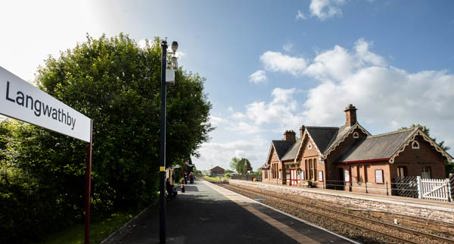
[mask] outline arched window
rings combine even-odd
[[[355,139],[359,138],[359,133],[358,132],[354,132],[353,134],[353,138],[355,138]]]
[[[411,144],[412,149],[419,149],[420,147],[419,142],[417,141],[413,141]]]

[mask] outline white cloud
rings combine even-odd
[[[221,117],[215,116],[214,115],[210,115],[209,119],[209,123],[213,126],[216,127],[224,124],[227,123],[227,120]]]
[[[272,101],[268,103],[264,101],[258,101],[251,103],[246,106],[246,115],[248,119],[256,125],[273,124],[275,128],[279,128],[281,131],[285,128],[289,128],[297,127],[302,119],[299,112],[298,107],[299,109],[298,103],[293,96],[298,92],[294,88],[290,89],[275,88],[272,92]]]
[[[326,51],[318,55],[314,58],[313,63],[310,64],[305,71],[305,74],[316,78],[320,80],[335,80],[342,79],[351,75],[353,69],[356,64],[353,59],[352,55],[349,54],[347,50],[339,46],[335,46],[334,49]]]
[[[249,76],[249,80],[250,82],[255,84],[264,83],[267,79],[266,72],[263,70],[257,70],[257,71],[253,73]]]
[[[197,167],[201,169],[208,169],[218,165],[226,169],[229,169],[230,161],[233,157],[244,157],[249,159],[252,165],[254,170],[263,165],[264,161],[263,151],[267,151],[267,146],[269,146],[269,142],[259,137],[254,137],[245,139],[237,140],[233,140],[229,142],[221,143],[208,142],[203,144],[199,150],[200,156],[196,161],[201,163],[197,163]]]
[[[342,16],[343,13],[341,8],[339,7],[342,6],[346,1],[344,0],[311,0],[311,2],[309,8],[312,16],[318,17],[319,19],[324,20],[325,20],[332,17],[338,16]]]
[[[338,46],[317,55],[304,74],[321,82],[309,90],[307,99],[304,104],[304,110],[303,117],[307,123],[317,125],[333,125],[338,126],[343,123],[343,108],[351,103],[358,107],[358,120],[369,130],[383,132],[393,130],[416,123],[427,125],[431,130],[431,134],[441,140],[445,140],[448,146],[454,145],[454,132],[449,126],[454,123],[454,113],[450,112],[454,103],[454,75],[444,71],[427,70],[425,71],[411,72],[389,65],[383,57],[369,50],[370,44],[361,38],[350,51],[342,47]]]
[[[302,124],[318,126],[341,126],[344,122],[344,107],[352,102],[358,109],[358,121],[373,134],[387,132],[416,123],[427,125],[432,136],[445,141],[447,146],[454,148],[454,132],[451,127],[454,122],[454,115],[451,111],[454,103],[454,75],[445,71],[427,70],[412,72],[390,65],[385,58],[371,50],[371,43],[359,38],[350,49],[337,45],[316,55],[296,73],[300,76],[318,81],[313,87],[308,88],[306,100],[302,103],[297,100],[300,91],[296,89],[273,88],[270,99],[261,99],[248,104],[241,111],[227,110],[231,113],[226,117],[213,121],[222,121],[225,139],[234,138],[234,141],[205,143],[200,150],[201,158],[196,161],[202,165],[220,165],[227,168],[232,157],[237,156],[249,158],[255,168],[262,166],[266,158],[271,140],[278,139],[283,131],[289,129],[297,130]],[[291,73],[291,69],[279,67],[268,71]],[[210,166],[201,166],[202,169]]]
[[[297,11],[296,20],[306,20],[307,18],[304,13],[300,10]]]
[[[296,76],[302,73],[306,67],[306,59],[298,57],[294,57],[277,52],[271,51],[267,51],[261,55],[260,59],[266,70],[276,72],[276,71],[280,72],[289,73]]]

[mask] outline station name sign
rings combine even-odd
[[[90,143],[91,123],[89,118],[75,110],[29,83],[23,80],[0,66],[0,114],[34,124]]]

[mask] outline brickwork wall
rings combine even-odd
[[[393,178],[397,177],[397,166],[405,166],[407,169],[408,176],[421,176],[421,172],[423,167],[430,167],[431,171],[431,178],[446,178],[445,168],[444,164],[445,160],[429,143],[424,140],[418,135],[415,139],[419,142],[420,148],[418,149],[412,149],[409,144],[402,153],[396,158],[394,163],[392,166],[392,173],[391,177]]]
[[[423,203],[410,203],[398,200],[398,197],[390,197],[385,200],[383,199],[368,199],[365,197],[360,195],[356,196],[349,194],[348,196],[341,194],[344,192],[340,191],[338,195],[335,191],[331,190],[309,189],[274,185],[257,182],[253,182],[234,180],[230,180],[229,184],[247,187],[254,188],[266,191],[271,191],[288,194],[289,195],[297,195],[313,199],[318,199],[324,201],[331,202],[336,205],[354,209],[362,209],[372,211],[380,211],[393,213],[431,220],[439,221],[454,224],[454,204],[446,204],[446,207],[426,205]]]
[[[279,160],[277,154],[273,148],[271,151],[272,157],[271,155],[271,159],[269,163],[270,164],[270,168],[264,173],[268,173],[268,178],[266,178],[262,177],[262,181],[265,182],[270,183],[281,184],[282,182],[282,178],[279,178],[279,172],[282,172],[282,164]],[[276,178],[273,178],[273,165],[277,165],[277,171],[275,174]]]

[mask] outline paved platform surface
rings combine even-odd
[[[349,240],[310,225],[267,207],[255,201],[205,181],[198,181],[194,184],[187,185],[185,193],[179,193],[176,199],[167,202],[167,243],[250,243],[277,243],[281,244],[288,243],[352,243]],[[158,211],[149,209],[137,218],[127,230],[114,236],[106,243],[130,243],[138,244],[159,242],[159,226]]]

